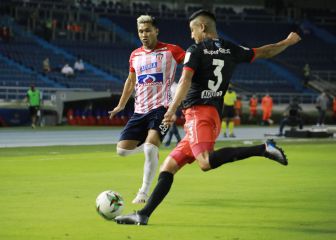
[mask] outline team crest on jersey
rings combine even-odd
[[[163,54],[162,53],[158,53],[157,55],[156,53],[156,59],[157,61],[161,61],[163,57]]]
[[[216,40],[215,45],[216,47],[221,48],[221,43],[217,41]]]
[[[163,73],[155,73],[151,74],[145,74],[138,76],[137,80],[138,84],[149,86],[152,85],[162,85],[163,83]]]

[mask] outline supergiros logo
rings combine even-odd
[[[151,74],[145,74],[138,76],[138,84],[145,85],[162,85],[163,83],[163,73],[155,73]]]

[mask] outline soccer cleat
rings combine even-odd
[[[114,219],[116,223],[121,224],[138,225],[147,225],[149,217],[147,216],[138,214],[138,212],[136,212],[131,214],[118,216]]]
[[[275,141],[272,139],[268,139],[265,143],[265,151],[264,155],[265,157],[278,162],[279,163],[283,165],[288,165],[288,162],[283,150],[281,148],[277,147]]]
[[[147,201],[148,197],[146,193],[141,191],[139,191],[136,197],[135,196],[135,200],[134,198],[132,202],[134,204],[143,204]]]
[[[231,138],[235,138],[236,137],[234,133],[232,133],[228,136]]]

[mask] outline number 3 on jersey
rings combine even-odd
[[[213,73],[217,77],[217,81],[211,80],[208,81],[208,88],[213,91],[216,92],[219,88],[223,80],[222,77],[222,73],[221,71],[224,66],[224,60],[218,59],[213,59],[212,65],[216,66],[216,67]]]

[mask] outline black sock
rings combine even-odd
[[[233,162],[239,160],[245,159],[252,156],[264,156],[265,150],[265,145],[263,144],[255,146],[247,147],[225,148],[218,149],[209,154],[209,163],[212,169],[214,169],[226,163]]]
[[[161,172],[158,179],[158,182],[150,197],[149,198],[147,203],[144,208],[137,212],[141,215],[145,215],[149,217],[156,208],[162,201],[168,193],[170,189],[173,182],[174,175],[172,173],[168,172]]]

